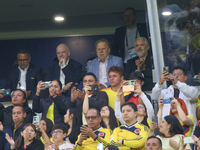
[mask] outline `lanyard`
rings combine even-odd
[[[126,39],[125,37],[126,41],[126,45],[129,50],[128,43],[128,37],[126,32]],[[137,39],[138,32],[138,28],[137,27],[136,32],[135,39]]]

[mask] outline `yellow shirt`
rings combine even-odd
[[[48,112],[47,110],[46,118],[50,119],[53,123],[54,125],[54,103],[52,103],[49,107]]]
[[[100,90],[103,91],[107,93],[108,97],[108,105],[113,108],[114,111],[115,109],[115,102],[117,94],[117,92],[115,92],[110,88],[112,87],[104,89]],[[125,96],[130,94],[130,92],[125,92],[124,95]]]
[[[200,107],[200,96],[199,95],[197,102],[197,104],[196,109],[199,105]]]
[[[150,129],[146,126],[137,122],[130,126],[125,125],[121,125],[120,127],[115,128],[112,135],[111,134],[110,145],[112,145],[117,146],[119,150],[144,150],[145,143],[147,139],[149,130]],[[122,140],[122,143],[117,142],[120,140]],[[138,138],[137,138],[140,134],[141,136]]]
[[[77,140],[78,141],[76,141],[74,150],[96,150],[98,142],[99,143],[103,143],[104,148],[109,145],[110,136],[110,132],[109,129],[104,128],[100,127],[100,128],[94,131],[93,131],[97,136],[98,137],[94,140],[90,137],[86,139],[88,140],[84,140],[82,143],[82,145],[77,144],[77,142],[78,142],[80,138],[80,133]]]
[[[193,130],[193,126],[186,126],[179,120],[180,123],[183,129],[184,133],[184,135],[188,136],[187,137],[191,136]],[[187,117],[191,118],[191,119],[193,123],[194,126],[194,120],[193,116],[189,115]]]

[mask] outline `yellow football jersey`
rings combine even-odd
[[[98,137],[94,140],[90,137],[88,137],[88,139],[83,141],[82,144],[83,145],[79,145],[77,142],[79,141],[80,135],[80,133],[77,140],[78,141],[76,141],[74,150],[96,150],[97,148],[97,144],[99,143],[103,143],[104,148],[109,145],[110,139],[110,130],[105,128],[100,127],[100,128],[94,131],[93,131],[97,136]]]
[[[121,126],[115,129],[114,130],[110,140],[110,144],[113,145],[117,146],[119,149],[120,150],[144,150],[144,146],[148,136],[149,128],[146,126],[137,122],[130,126],[125,125],[121,125]],[[117,142],[120,140],[122,140],[122,143]]]

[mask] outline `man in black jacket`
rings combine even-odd
[[[56,79],[61,81],[62,85],[63,94],[67,96],[70,96],[71,90],[70,90],[73,85],[80,82],[81,77],[82,65],[78,62],[70,58],[69,59],[70,54],[70,50],[69,50],[68,46],[62,43],[57,46],[56,50],[57,58],[59,58],[49,65],[45,81],[51,81]]]
[[[85,101],[85,99],[88,99],[89,104],[89,108],[95,108],[99,110],[100,111],[103,106],[107,106],[108,104],[108,97],[106,93],[107,92],[99,91],[98,89],[93,91],[91,86],[92,85],[97,85],[98,83],[96,76],[93,73],[89,72],[84,76],[83,81],[83,87],[84,87],[83,91],[77,90],[76,90],[75,86],[72,90],[72,99],[76,99],[76,107],[82,109],[83,101]]]
[[[127,63],[127,59],[128,60],[137,56],[136,54],[135,47],[134,42],[135,44],[135,39],[138,37],[148,37],[147,33],[146,24],[142,24],[136,23],[137,15],[135,9],[131,7],[129,7],[124,10],[123,18],[126,25],[127,26],[124,26],[117,28],[115,32],[115,36],[114,41],[112,47],[112,51],[111,49],[113,55],[121,57],[124,61],[124,63]]]

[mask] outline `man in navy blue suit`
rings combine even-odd
[[[42,80],[42,69],[32,64],[30,64],[31,58],[29,50],[24,49],[20,49],[18,52],[17,57],[17,61],[18,65],[13,66],[11,69],[6,82],[5,88],[10,90],[13,91],[17,89],[22,89],[24,92],[25,90],[27,100],[31,100],[33,95],[35,94],[36,90],[37,83],[41,80]],[[10,96],[6,96],[2,98],[6,101],[10,100]]]
[[[135,9],[131,7],[129,7],[125,9],[123,14],[123,18],[126,25],[127,26],[124,26],[117,28],[115,32],[115,36],[114,41],[112,47],[112,54],[116,56],[122,57],[122,60],[123,58],[125,65],[129,59],[137,56],[135,48],[135,39],[137,39],[139,37],[144,37],[148,39],[147,31],[145,23],[141,24],[136,22],[137,16]]]
[[[71,87],[72,87],[78,83],[80,82],[82,69],[82,65],[78,62],[70,58],[69,59],[70,53],[70,51],[67,45],[62,43],[58,45],[56,49],[57,58],[54,62],[49,65],[48,70],[46,77],[46,81],[51,81],[56,79],[61,81],[62,85],[63,94],[66,96],[70,96],[71,94]]]
[[[89,62],[88,61],[87,68],[87,72],[92,72],[96,76],[99,83],[99,88],[101,89],[106,88],[110,86],[108,72],[109,68],[113,66],[118,66],[122,68],[123,68],[123,65],[122,58],[108,54],[110,53],[110,46],[111,48],[109,41],[105,39],[101,39],[95,42],[96,49],[96,53],[98,57]]]

